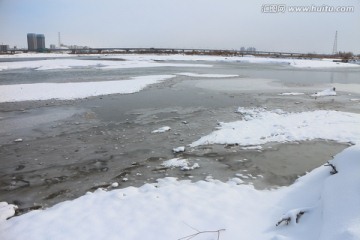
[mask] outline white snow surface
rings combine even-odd
[[[173,178],[160,179],[156,184],[146,184],[139,188],[131,187],[107,192],[101,189],[83,196],[75,200],[63,202],[45,210],[36,210],[18,217],[14,217],[0,223],[0,231],[4,240],[50,239],[54,240],[61,239],[120,239],[124,240],[155,239],[159,240],[178,239],[202,231],[213,231],[224,229],[219,236],[221,240],[243,239],[250,240],[268,239],[305,240],[349,240],[360,239],[360,193],[359,189],[360,181],[359,173],[360,169],[360,146],[352,146],[336,156],[332,162],[340,172],[331,176],[329,167],[323,166],[300,178],[290,187],[283,187],[276,190],[256,190],[250,185],[244,185],[239,181],[222,182],[215,180],[201,181],[194,183],[187,181],[178,181]],[[294,217],[300,210],[305,212],[296,224],[295,218],[287,225],[274,226],[284,217]],[[217,233],[199,234],[195,239],[217,239]]]
[[[8,204],[7,202],[0,202],[0,224],[4,221],[10,217],[14,216],[15,212],[15,211],[17,208],[18,207],[12,204]]]
[[[122,93],[120,94],[125,94],[138,92],[147,86],[153,84],[175,77],[174,75],[153,75],[151,76],[145,76],[135,77],[129,80],[108,81],[90,82],[80,82],[58,83],[41,83],[27,84],[5,85],[0,85],[0,102],[13,102],[35,100],[47,100],[52,99],[65,100],[87,98],[85,97]]]
[[[253,57],[255,56],[233,57],[212,56],[200,55],[183,55],[179,54],[173,55],[149,55],[127,54],[105,55],[96,55],[100,58],[96,60],[88,60],[78,59],[77,55],[61,54],[19,54],[15,55],[3,55],[3,58],[21,58],[21,57],[34,59],[47,57],[51,59],[43,60],[4,62],[0,62],[0,71],[7,70],[27,68],[39,70],[67,69],[77,67],[93,67],[101,69],[141,68],[144,67],[211,67],[211,65],[198,63],[173,63],[161,62],[164,61],[193,61],[214,62],[218,61],[227,62],[234,62],[258,64],[272,64],[287,65],[298,68],[348,68],[346,67],[356,68],[360,67],[360,64],[344,63],[335,62],[319,59],[301,59],[279,58]],[[215,75],[202,76],[198,75],[197,77],[220,77]],[[63,57],[73,57],[70,59],[66,59]],[[111,59],[119,59],[119,61],[115,61]]]
[[[59,59],[36,60],[28,61],[0,62],[0,70],[12,70],[28,68],[28,69],[43,70],[67,69],[74,68],[96,68],[106,70],[112,69],[133,68],[165,67],[211,67],[211,65],[193,63],[195,64],[183,63],[161,63],[149,60],[147,61],[136,60],[126,61],[117,61],[100,59],[98,60],[85,60],[73,58],[71,59],[65,59],[61,58]]]
[[[321,59],[301,59],[281,58],[259,57],[252,56],[234,57],[215,56],[199,55],[184,55],[178,54],[174,55],[168,54],[170,55],[139,55],[135,54],[129,55],[124,54],[115,55],[101,56],[101,58],[119,58],[124,59],[130,61],[208,61],[237,62],[257,64],[271,64],[288,65],[292,67],[301,68],[345,68],[349,67],[356,68],[360,67],[358,64],[344,63],[334,62]]]
[[[6,59],[11,58],[33,58],[31,59],[38,58],[60,58],[65,57],[67,58],[74,57],[74,55],[67,53],[18,53],[16,54],[4,54],[0,55],[0,58]]]
[[[331,140],[339,142],[358,144],[360,143],[360,114],[336,111],[329,111],[323,110],[295,113],[290,113],[279,110],[269,111],[260,108],[248,109],[239,107],[238,112],[243,116],[243,120],[227,123],[221,123],[217,130],[210,134],[199,139],[191,144],[192,147],[211,144],[238,144],[243,146],[264,144],[271,142],[286,142],[305,141],[319,139]]]

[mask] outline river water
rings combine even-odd
[[[86,68],[40,71],[25,69],[4,71],[0,72],[0,85],[48,82],[71,82],[120,80],[138,76],[173,74],[184,72],[203,74],[234,74],[240,76],[232,78],[206,78],[178,75],[173,79],[148,87],[139,93],[123,95],[117,94],[79,100],[59,101],[54,100],[11,103],[0,103],[0,200],[19,205],[21,213],[32,209],[48,207],[62,201],[75,198],[101,187],[110,189],[113,182],[119,183],[118,187],[137,186],[165,177],[173,177],[195,181],[212,178],[224,181],[236,177],[248,184],[260,189],[277,187],[291,184],[300,176],[324,163],[349,145],[322,140],[307,142],[281,144],[273,143],[263,146],[262,150],[245,150],[238,146],[212,145],[186,149],[185,153],[173,153],[172,148],[185,146],[214,131],[218,122],[227,122],[241,120],[240,116],[235,112],[238,107],[263,107],[288,111],[305,111],[321,109],[360,112],[359,102],[350,100],[360,98],[359,91],[355,88],[350,92],[337,88],[338,96],[314,100],[308,94],[331,87],[360,84],[360,71],[345,69],[318,70],[310,69],[295,69],[287,66],[264,64],[251,64],[223,62],[197,62],[200,64],[212,64],[212,68],[182,67],[166,67],[108,70]],[[190,171],[183,171],[177,168],[169,169],[162,166],[163,161],[175,158],[187,158],[192,163],[198,163],[200,167]],[[160,134],[154,134],[150,132],[164,126],[171,126],[171,131]],[[305,92],[303,96],[278,96],[283,92]],[[22,137],[22,143],[13,141]],[[188,60],[181,63],[195,63]]]

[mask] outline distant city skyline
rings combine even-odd
[[[21,48],[27,48],[27,33],[38,32],[45,34],[47,41],[47,48],[52,44],[58,45],[58,32],[61,32],[62,43],[69,45],[77,45],[95,47],[113,47],[134,48],[138,47],[171,48],[239,49],[243,47],[254,47],[258,50],[290,52],[317,53],[332,53],[335,34],[338,30],[337,50],[345,52],[349,51],[360,55],[360,0],[299,0],[295,1],[277,0],[276,5],[266,0],[221,0],[108,0],[104,1],[90,0],[0,0],[0,43]],[[348,6],[353,7],[352,12],[290,12],[290,4],[298,6]],[[275,13],[273,8],[280,5],[285,7],[282,11]]]

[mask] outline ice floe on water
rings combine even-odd
[[[184,152],[185,150],[185,146],[181,146],[179,147],[173,148],[173,152],[176,153]]]
[[[226,78],[237,77],[240,75],[236,75],[220,74],[203,74],[193,73],[189,73],[183,72],[185,73],[175,73],[178,75],[193,77],[208,78]]]
[[[335,87],[327,89],[326,89],[315,93],[310,95],[312,97],[322,97],[331,96],[335,96],[337,95]],[[298,96],[303,95],[306,93],[296,92],[285,92],[287,93],[283,93],[277,94],[280,96]]]
[[[84,98],[94,96],[113,94],[126,94],[138,92],[147,86],[153,84],[175,77],[174,75],[153,75],[151,76],[147,76],[135,77],[129,80],[108,81],[92,82],[80,82],[58,83],[41,83],[27,84],[5,85],[0,85],[0,102],[13,102],[35,100],[48,100],[50,99],[67,100]]]
[[[246,146],[248,147],[243,147],[240,149],[247,150],[261,150],[264,148],[261,146]]]
[[[191,166],[188,160],[187,159],[175,158],[163,162],[161,165],[168,168],[179,168],[184,171],[191,170],[195,169],[200,167],[201,166],[197,163],[195,163]]]
[[[284,96],[295,96],[304,95],[304,93],[296,92],[289,92],[285,93],[281,93],[277,95]]]
[[[334,96],[338,95],[336,93],[336,89],[334,88],[329,88],[331,89],[326,89],[322,91],[318,92],[315,93],[310,96],[314,97],[321,97],[330,96]]]
[[[153,130],[152,133],[163,133],[171,130],[172,129],[168,126],[163,126],[165,127],[162,127],[156,130]]]
[[[210,134],[199,139],[191,144],[192,147],[211,144],[238,144],[243,146],[264,144],[271,142],[287,142],[306,141],[318,139],[331,140],[339,142],[350,142],[355,144],[360,143],[360,114],[336,111],[329,111],[323,110],[295,113],[278,110],[269,111],[259,108],[250,109],[244,108],[239,108],[238,112],[243,118],[239,121],[227,123],[221,123],[217,130]]]

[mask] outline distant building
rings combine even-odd
[[[45,49],[45,38],[44,34],[42,34],[28,33],[27,36],[28,50],[31,51],[41,51]]]
[[[31,51],[36,51],[37,49],[37,37],[35,36],[38,36],[34,33],[28,33],[27,36],[28,50]]]
[[[255,53],[256,52],[256,48],[252,47],[248,47],[247,50],[248,53]]]
[[[0,45],[0,52],[7,52],[9,49],[9,45]]]
[[[56,49],[56,45],[54,44],[50,44],[50,49]]]
[[[37,48],[38,52],[40,50],[44,50],[45,48],[45,38],[44,34],[37,34],[36,36],[37,44]]]

